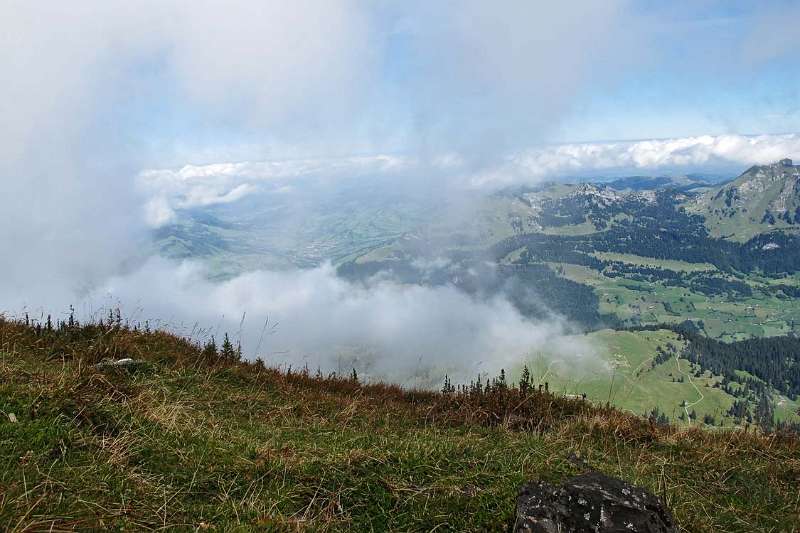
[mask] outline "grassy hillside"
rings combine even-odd
[[[731,426],[739,423],[728,412],[737,398],[722,389],[723,378],[703,369],[680,356],[687,341],[673,331],[662,329],[651,331],[619,331],[606,329],[587,334],[586,338],[591,345],[596,346],[608,365],[607,370],[595,372],[577,379],[568,367],[546,366],[547,375],[542,377],[534,360],[528,362],[537,380],[547,381],[553,390],[574,395],[586,394],[589,400],[600,403],[608,402],[622,410],[636,414],[650,413],[656,408],[679,425],[698,424]],[[800,423],[799,403],[773,390],[770,397],[775,407],[775,419]],[[656,359],[660,352],[668,354],[661,363]],[[689,414],[696,414],[693,420]]]
[[[676,324],[688,320],[702,322],[705,332],[711,337],[727,341],[739,340],[753,336],[773,336],[800,332],[800,298],[788,297],[775,289],[779,286],[794,287],[797,282],[796,275],[768,278],[753,274],[735,276],[718,274],[701,263],[685,263],[621,254],[597,253],[598,258],[611,259],[623,265],[637,267],[643,265],[682,273],[691,272],[700,273],[708,271],[708,279],[721,279],[747,285],[751,294],[732,294],[728,293],[708,294],[689,285],[669,285],[661,281],[643,281],[622,276],[610,277],[607,272],[585,266],[566,263],[549,263],[550,267],[562,277],[592,287],[599,298],[600,311],[637,324]]]
[[[504,530],[512,517],[516,491],[521,482],[534,477],[556,482],[585,469],[575,455],[595,468],[646,487],[665,498],[684,531],[789,531],[799,523],[800,444],[794,437],[663,427],[612,409],[537,391],[524,393],[503,383],[444,394],[402,390],[394,386],[360,384],[354,379],[283,373],[262,366],[226,359],[168,334],[130,331],[123,326],[66,326],[54,332],[0,319],[0,522],[11,531],[64,530],[98,528],[130,529],[347,530]],[[123,368],[97,362],[132,357],[137,363]]]

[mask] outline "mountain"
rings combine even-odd
[[[773,164],[753,166],[731,182],[708,191],[694,199],[687,207],[691,211],[705,217],[707,226],[713,236],[729,239],[743,241],[759,233],[769,232],[778,229],[792,231],[800,229],[800,166],[794,165],[790,159],[785,159]]]

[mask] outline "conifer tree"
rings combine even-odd
[[[762,392],[760,399],[755,412],[755,419],[756,421],[763,431],[767,432],[772,430],[774,426],[774,410],[771,402],[766,392]]]
[[[223,343],[221,349],[221,355],[223,359],[230,360],[234,360],[236,357],[236,352],[231,342],[227,333],[225,333]]]
[[[214,336],[211,336],[210,341],[206,343],[203,349],[202,354],[205,359],[216,359],[218,356],[217,346],[216,345]]]
[[[519,387],[520,391],[523,395],[527,394],[531,387],[531,379],[530,372],[527,366],[528,365],[524,365],[522,372],[521,378],[519,383]]]

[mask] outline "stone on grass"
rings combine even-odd
[[[620,479],[607,476],[599,472],[590,472],[572,478],[558,486],[539,481],[529,482],[521,488],[517,501],[515,532],[548,533],[586,532],[601,533],[633,532],[646,533],[677,533],[677,528],[671,514],[661,500],[644,489],[630,484]]]

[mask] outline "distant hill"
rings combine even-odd
[[[662,189],[675,189],[687,191],[707,187],[713,183],[713,181],[700,176],[690,175],[684,176],[662,176],[658,177],[646,176],[634,176],[621,178],[606,182],[604,184],[614,189],[622,191],[628,190],[635,191]]]
[[[705,217],[707,226],[712,236],[742,241],[760,233],[770,232],[776,229],[791,230],[800,229],[800,166],[796,165],[789,158],[769,165],[753,166],[733,181],[710,190],[693,200],[688,207],[692,211]]]

